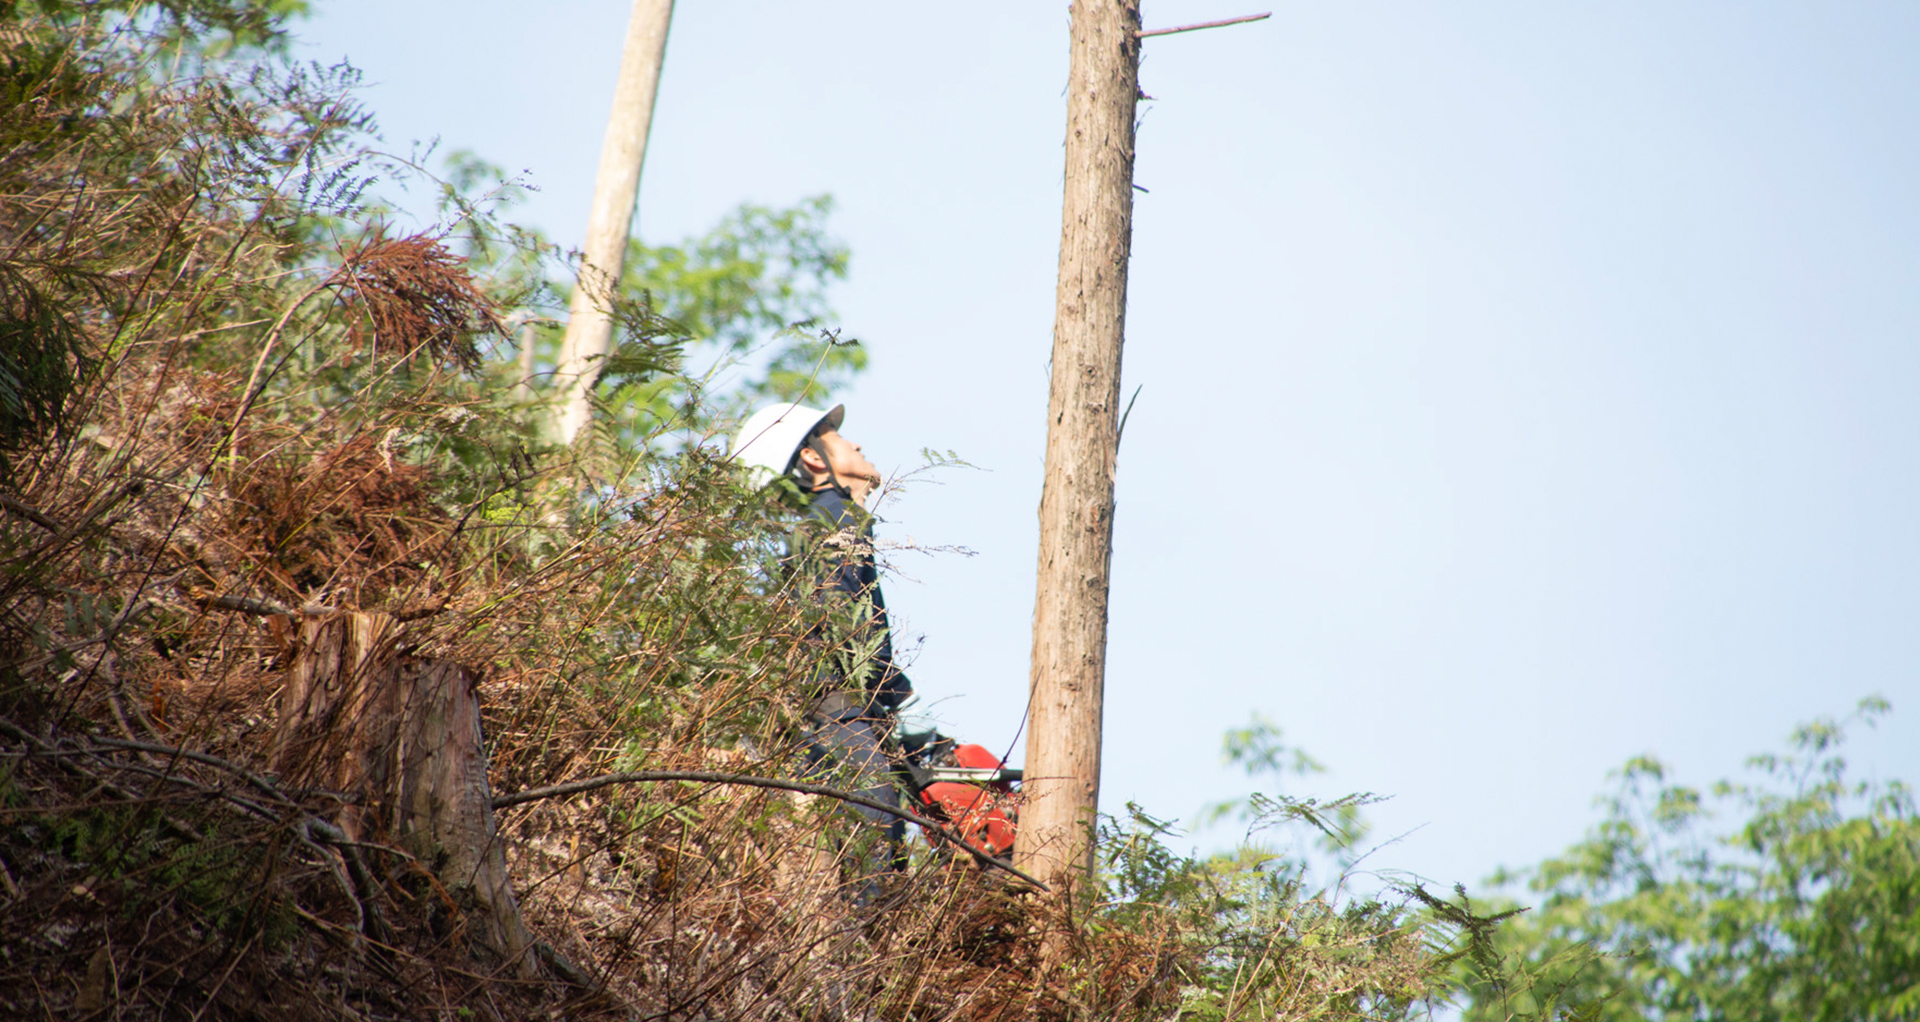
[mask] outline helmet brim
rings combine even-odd
[[[733,458],[744,468],[757,475],[765,475],[762,484],[774,477],[789,472],[808,438],[823,426],[838,431],[845,418],[845,405],[837,405],[825,411],[793,403],[782,403],[757,410],[744,421],[733,445]]]

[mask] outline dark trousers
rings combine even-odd
[[[853,793],[888,806],[899,806],[899,793],[883,746],[892,722],[851,713],[844,717],[816,715],[810,719],[806,737],[806,756],[810,773],[822,782],[843,784]],[[866,847],[855,863],[862,875],[856,886],[858,900],[865,902],[878,893],[878,878],[903,868],[904,820],[871,807],[848,804],[870,827],[855,839]]]

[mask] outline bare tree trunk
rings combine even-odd
[[[414,855],[453,896],[472,951],[511,962],[524,974],[532,971],[531,937],[521,919],[494,821],[474,673],[457,664],[396,654],[399,625],[384,613],[349,613],[300,621],[295,657],[282,692],[274,758],[275,770],[285,779],[358,797],[337,822],[350,839],[390,842]]]
[[[572,295],[569,320],[553,380],[563,395],[557,426],[560,441],[570,443],[589,419],[591,393],[612,343],[612,304],[623,269],[673,8],[673,0],[634,0],[618,80],[598,171],[579,277]]]
[[[1092,869],[1092,826],[1098,798],[1119,391],[1130,237],[1140,21],[1138,0],[1076,0],[1072,8],[1064,203],[1050,393],[1031,670],[1030,729],[1026,749],[1026,799],[1016,845],[1016,864],[1050,883],[1071,885]]]
[[[517,361],[518,379],[509,392],[513,401],[523,403],[533,400],[534,393],[532,382],[535,371],[535,361],[538,332],[532,314],[524,311],[516,314],[517,322],[512,322],[514,335],[518,344]]]

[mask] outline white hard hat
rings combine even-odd
[[[782,403],[758,409],[743,422],[732,444],[732,459],[748,470],[755,484],[763,485],[788,471],[796,455],[810,434],[823,423],[836,431],[844,420],[844,404],[824,411],[793,403]]]

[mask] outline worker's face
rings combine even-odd
[[[828,430],[817,435],[818,444],[829,456],[823,464],[818,452],[809,447],[801,450],[801,459],[816,476],[823,475],[826,468],[830,466],[834,475],[844,484],[852,488],[863,482],[870,488],[880,483],[880,471],[865,458],[861,445],[849,440],[834,430]]]

